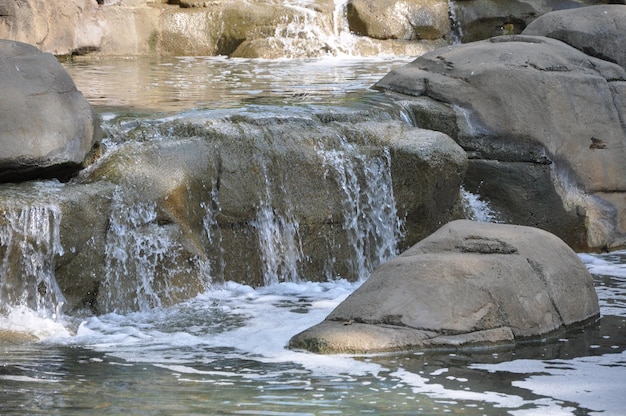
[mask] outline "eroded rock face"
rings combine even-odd
[[[449,223],[399,256],[380,266],[365,283],[336,308],[323,322],[293,337],[289,348],[305,349],[321,353],[363,353],[413,349],[448,348],[512,344],[517,340],[538,337],[599,316],[599,307],[591,276],[576,254],[562,241],[550,233],[529,227],[481,223],[461,220]]]
[[[509,201],[494,206],[509,222],[541,227],[555,233],[576,248],[614,247],[624,244],[626,231],[623,227],[624,204],[613,199],[607,200],[602,196],[607,193],[625,194],[626,188],[626,134],[623,126],[625,71],[619,65],[591,57],[572,47],[554,39],[532,36],[500,36],[489,40],[447,47],[426,54],[407,65],[391,72],[375,85],[381,89],[420,98],[406,101],[421,126],[449,133],[468,152],[471,158],[467,177],[468,190],[475,192],[480,188],[491,201]],[[498,184],[503,178],[530,192],[525,194],[516,193],[509,185]],[[529,207],[515,213],[515,206]],[[546,194],[552,202],[545,206]],[[550,218],[560,218],[556,223]]]
[[[93,153],[97,152],[102,134],[98,118],[86,99],[77,89],[70,77],[54,56],[41,52],[31,45],[12,41],[0,41],[0,182],[17,182],[33,178],[53,178],[66,179],[84,166]]]

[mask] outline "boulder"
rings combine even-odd
[[[377,39],[399,39],[403,40],[436,39],[442,38],[448,35],[450,31],[450,20],[448,14],[448,0],[379,1],[373,0],[350,0],[345,8],[350,31],[356,34]]]
[[[502,202],[492,208],[512,215],[504,219],[517,224],[541,227],[556,234],[578,249],[617,247],[626,244],[626,231],[623,227],[626,210],[623,204],[626,188],[626,132],[623,126],[626,72],[618,65],[592,57],[560,41],[542,36],[499,36],[488,40],[437,49],[388,74],[376,84],[377,88],[396,94],[415,115],[415,119],[425,127],[447,132],[469,153],[470,161],[466,178],[467,190],[479,193],[489,200]],[[525,195],[516,194],[509,185],[495,186],[503,177],[529,190]],[[553,202],[539,209],[546,197]],[[515,206],[527,207],[517,216]],[[623,196],[605,199],[606,193]],[[499,192],[504,188],[510,189],[505,195]],[[484,161],[498,161],[488,165]],[[536,179],[529,181],[529,174]]]
[[[534,21],[524,29],[523,35],[544,36],[560,40],[591,56],[616,63],[626,69],[626,18],[626,5],[600,5],[568,10],[555,11],[544,15]]]
[[[530,227],[472,222],[467,220],[458,220],[448,224],[410,249],[376,269],[365,283],[336,308],[323,322],[294,336],[288,347],[322,353],[367,353],[416,349],[478,347],[494,347],[513,344],[517,341],[539,338],[598,317],[599,307],[591,276],[577,255],[562,241],[550,233]]]
[[[19,181],[34,178],[56,178],[64,180],[85,166],[99,150],[101,132],[98,117],[65,70],[53,55],[41,52],[33,46],[13,41],[0,41],[0,89],[2,96],[0,103],[0,182]]]
[[[450,4],[450,12],[453,23],[453,31],[456,38],[464,43],[487,39],[495,36],[519,34],[532,22],[539,17],[551,11],[578,8],[593,4],[615,3],[615,0],[495,0],[452,0]]]

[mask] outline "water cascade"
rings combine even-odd
[[[348,233],[348,240],[352,248],[351,267],[360,280],[367,278],[373,269],[397,254],[397,243],[402,234],[402,222],[397,213],[390,172],[391,160],[388,149],[384,149],[382,156],[375,158],[369,158],[362,154],[354,154],[354,146],[342,139],[342,146],[338,149],[320,151],[327,175],[332,176],[336,182],[342,195],[343,217],[342,227]],[[366,178],[362,182],[359,178]],[[363,175],[356,173],[361,171]]]
[[[36,312],[40,317],[54,319],[60,317],[65,299],[55,279],[55,257],[63,255],[63,250],[60,239],[60,224],[61,214],[58,208],[52,205],[42,205],[40,206],[24,206],[16,207],[4,212],[0,224],[0,253],[2,260],[0,267],[0,311],[6,314],[8,306],[18,306],[27,307]]]

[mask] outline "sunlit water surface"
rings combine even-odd
[[[341,280],[323,283],[283,283],[257,289],[228,282],[178,306],[136,314],[75,317],[65,316],[60,321],[45,320],[26,308],[14,308],[9,316],[0,317],[0,328],[28,332],[40,338],[39,342],[0,344],[0,414],[13,415],[190,415],[199,414],[306,415],[396,414],[545,415],[626,414],[626,251],[602,255],[580,255],[594,275],[603,317],[596,324],[513,349],[458,352],[415,352],[368,356],[322,356],[285,349],[290,337],[320,321],[360,284]],[[357,107],[388,104],[368,87],[392,68],[408,60],[247,61],[218,58],[179,58],[170,60],[122,59],[66,65],[79,87],[107,121],[119,116],[138,118],[192,111],[302,111],[319,106]]]

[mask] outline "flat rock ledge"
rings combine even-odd
[[[449,223],[405,252],[376,269],[365,283],[336,308],[324,321],[294,336],[289,343],[289,348],[307,350],[318,353],[370,353],[406,350],[449,349],[508,346],[520,340],[532,340],[593,320],[599,316],[599,305],[591,276],[576,254],[561,240],[552,234],[532,227],[486,223],[459,220]]]

